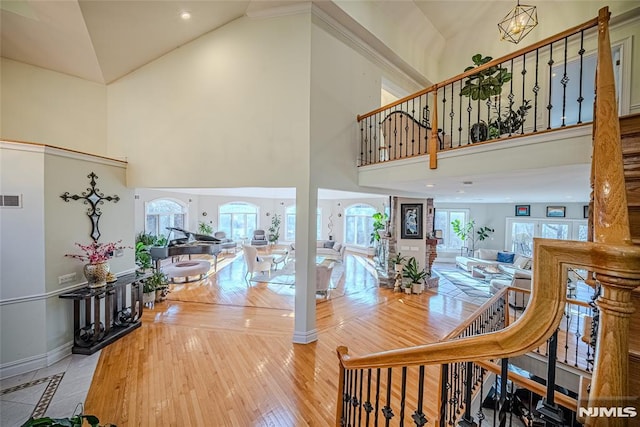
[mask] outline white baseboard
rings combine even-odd
[[[44,354],[37,355],[0,365],[0,379],[3,379],[48,367],[68,356],[71,355],[72,341],[65,344]]]
[[[317,341],[318,337],[318,333],[317,329],[310,330],[312,331],[302,332],[294,331],[292,342],[299,344],[308,344],[312,342]]]

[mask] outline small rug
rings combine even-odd
[[[489,282],[485,282],[484,280],[471,277],[469,274],[461,271],[438,271],[437,274],[445,278],[467,295],[474,297],[488,297],[492,296]]]

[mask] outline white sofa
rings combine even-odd
[[[531,290],[532,282],[532,274],[531,270],[517,269],[510,269],[503,266],[499,266],[500,269],[506,272],[513,271],[513,274],[510,279],[494,279],[490,281],[491,294],[494,294],[506,287],[511,287]],[[508,299],[509,306],[519,309],[525,309],[531,295],[529,293],[510,292]]]
[[[474,266],[479,266],[500,265],[527,270],[531,270],[531,258],[520,255],[515,255],[514,258],[513,263],[507,263],[498,261],[498,253],[502,253],[506,252],[492,249],[479,249],[474,252],[474,257],[462,256],[456,256],[456,265],[462,269],[471,272]]]
[[[316,244],[316,255],[328,257],[337,261],[342,261],[346,247],[342,244],[334,241],[324,240],[318,240]],[[295,258],[295,246],[292,242],[289,249],[289,255],[293,258]]]

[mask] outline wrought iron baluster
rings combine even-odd
[[[402,369],[401,388],[400,411],[400,417],[399,426],[404,427],[405,406],[406,398],[406,390],[407,372],[407,368],[405,365]]]
[[[358,397],[353,403],[355,408],[356,405],[358,409],[357,421],[357,425],[355,422],[354,425],[355,425],[361,426],[362,412],[363,390],[363,382],[364,370],[360,368],[359,373],[360,373],[359,377],[359,388]],[[354,411],[355,413],[355,409],[354,407]]]
[[[513,92],[513,88],[514,80],[513,77],[510,81],[510,92],[508,96],[509,102],[509,117],[513,117],[514,112],[513,108],[515,96]],[[507,135],[511,136],[514,131],[513,127],[513,123],[510,119],[509,124],[509,134]],[[513,76],[513,59],[511,59],[510,64],[510,70]]]
[[[557,339],[558,331],[556,331],[548,341],[549,348],[549,352],[547,369],[546,396],[538,402],[536,409],[541,419],[546,422],[547,426],[564,426],[562,409],[555,403],[555,392],[557,349]]]
[[[404,126],[404,141],[403,143],[403,139],[400,139],[400,156],[398,157],[402,158],[407,156],[409,132],[410,122],[409,117],[403,114],[402,117],[404,117],[405,122],[406,122]],[[405,107],[408,111],[408,102]],[[404,156],[403,153],[403,147],[404,149]]]
[[[366,165],[367,164],[364,153],[365,153],[365,147],[368,143],[368,139],[364,130],[365,120],[367,119],[360,121],[360,166]]]
[[[386,399],[386,403],[382,410],[383,415],[385,418],[385,427],[389,427],[391,418],[394,416],[391,406],[391,399],[392,377],[392,368],[387,368],[387,386]]]
[[[428,103],[429,98],[427,93],[425,97],[425,106],[422,111],[423,111],[423,124],[427,130],[431,129],[430,120],[430,111]],[[421,150],[421,154],[428,154],[428,132],[425,132],[424,141],[424,152]],[[422,140],[421,142],[421,147],[422,149]]]
[[[376,372],[376,394],[375,401],[374,422],[374,426],[376,427],[378,426],[379,410],[380,384],[381,376],[381,369],[377,367]]]
[[[346,414],[347,426],[351,425],[350,424],[351,416],[351,410],[352,408],[350,403],[354,392],[354,383],[355,371],[351,370],[349,370],[349,393],[347,397],[349,397],[345,400],[346,410]]]
[[[412,418],[416,427],[420,427],[424,426],[427,422],[426,417],[422,410],[423,405],[424,391],[425,369],[424,365],[419,365],[418,382],[418,389],[417,404],[415,412],[412,414]]]
[[[577,122],[578,124],[582,123],[582,118],[581,114],[582,110],[582,102],[584,101],[583,94],[583,57],[585,52],[584,45],[584,30],[581,30],[580,35],[580,49],[578,52],[580,57],[579,78],[579,96],[577,100],[578,104],[578,118]]]
[[[534,125],[533,132],[537,132],[538,96],[539,90],[540,90],[538,78],[539,72],[539,49],[535,49],[535,83],[533,87],[534,97]]]
[[[471,414],[472,396],[473,372],[473,362],[466,362],[465,365],[466,383],[464,397],[464,414],[462,418],[458,424],[459,427],[475,427],[474,419]]]
[[[571,308],[569,303],[568,302],[565,306],[566,329],[565,338],[565,342],[564,346],[565,352],[564,359],[564,363],[568,363],[568,348],[569,350],[568,339],[569,341],[568,335],[570,328],[570,321],[571,317],[570,314]]]
[[[527,111],[525,99],[526,84],[526,76],[527,72],[526,67],[526,53],[524,53],[522,59],[522,69],[521,73],[522,77],[522,102],[521,106],[518,110],[518,114],[520,115],[521,120],[521,124],[520,135],[524,134],[524,126],[525,118]]]
[[[567,74],[567,55],[568,37],[564,37],[564,57],[563,72],[563,76],[561,80],[561,83],[563,87],[563,91],[562,106],[561,127],[565,127],[566,123],[566,93],[567,85],[570,79]]]
[[[463,130],[462,123],[462,92],[461,94],[462,86],[462,80],[460,80],[459,83],[460,88],[459,99],[459,108],[458,129],[458,146],[462,145],[461,144],[462,138],[462,128]],[[449,148],[453,148],[453,138],[451,141],[451,147]],[[453,95],[452,98],[453,100]]]
[[[478,427],[482,427],[482,424],[485,418],[486,418],[483,409],[484,388],[484,374],[485,370],[481,367],[479,367],[480,375],[479,374],[480,392],[479,390],[480,402],[478,411],[476,414],[478,421]]]
[[[413,125],[413,122],[412,124],[412,128],[411,149],[411,156],[415,155],[415,134],[416,126]],[[411,115],[414,119],[415,121],[415,98],[413,98],[412,101],[412,108]],[[420,135],[421,128],[418,128],[418,139]],[[407,149],[407,155],[409,155],[408,152],[408,146]]]
[[[472,128],[471,119],[471,113],[473,109],[471,105],[471,98],[469,95],[468,100],[468,104],[467,108],[468,116],[467,137],[467,145],[471,144],[471,126]]]
[[[453,126],[455,114],[454,111],[454,102],[453,102],[455,98],[454,95],[454,83],[451,83],[451,97],[450,114],[449,112],[450,120],[450,138],[453,138]],[[446,92],[446,87],[445,90]],[[443,143],[444,145],[444,140]]]
[[[348,414],[350,398],[351,398],[350,393],[351,380],[352,370],[345,369],[344,385],[343,392],[342,416],[343,424],[346,425],[348,424]]]
[[[553,58],[553,43],[550,43],[549,48],[549,52],[550,58],[548,62],[549,70],[549,77],[548,82],[549,86],[548,91],[548,98],[549,102],[547,106],[548,113],[547,116],[547,129],[551,129],[551,112],[553,107],[551,102],[552,98],[552,67],[554,63]]]
[[[370,367],[367,371],[367,393],[366,400],[363,406],[365,410],[365,425],[369,427],[370,418],[370,414],[373,409],[371,402],[371,382],[372,370]]]
[[[440,392],[439,413],[439,427],[445,427],[447,419],[447,404],[449,400],[448,395],[448,391],[450,390],[449,383],[449,364],[441,364],[441,388]]]
[[[581,316],[581,311],[582,307],[581,306],[577,306],[577,312],[578,310],[577,316],[575,334],[576,339],[575,348],[575,360],[574,367],[578,367],[578,363],[579,349],[581,338],[581,330],[580,326]],[[585,309],[585,313],[586,315],[586,311]]]
[[[367,118],[370,138],[369,137],[368,153],[369,163],[375,163],[376,161],[380,161],[380,152],[377,148],[378,141],[374,132],[373,125],[373,117],[377,118],[378,116],[377,114]],[[378,152],[377,154],[371,150],[376,149]]]

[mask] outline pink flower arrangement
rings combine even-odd
[[[83,245],[79,243],[75,243],[85,254],[65,254],[65,256],[77,259],[83,261],[87,261],[91,264],[96,264],[108,261],[116,250],[124,249],[127,247],[120,245],[122,239],[116,242],[104,243],[93,242],[88,245]]]

